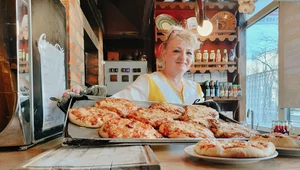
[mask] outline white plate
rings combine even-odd
[[[278,156],[278,152],[276,150],[275,153],[270,156],[262,158],[227,158],[217,157],[213,157],[198,155],[194,150],[195,145],[190,145],[192,146],[189,146],[184,149],[185,153],[191,156],[203,159],[203,160],[216,163],[227,164],[248,164],[256,162],[263,160],[271,159],[272,158],[276,158],[274,157]]]
[[[300,156],[300,148],[288,148],[276,147],[277,152],[278,150],[279,155],[294,156]]]

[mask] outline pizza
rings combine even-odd
[[[195,145],[194,150],[197,154],[205,156],[219,157],[234,158],[257,158],[266,157],[272,155],[275,151],[275,147],[273,143],[265,141],[254,141],[232,140],[201,140]]]
[[[185,109],[183,107],[173,104],[161,102],[157,103],[155,103],[151,104],[149,108],[158,109],[160,109],[164,111],[165,112],[171,113],[170,114],[173,119],[179,119],[179,118],[185,111]]]
[[[212,124],[218,123],[219,113],[214,109],[206,106],[200,105],[188,105],[184,107],[185,111],[183,115],[180,118],[181,121],[193,122],[198,123],[204,126],[209,128]]]
[[[145,108],[138,108],[138,109],[131,112],[127,115],[127,118],[137,120],[144,123],[149,124],[153,127],[155,128],[159,128],[160,125],[164,122],[168,121],[173,120],[171,115],[172,114],[159,109]]]
[[[210,130],[203,126],[195,123],[186,122],[174,120],[175,121],[169,121],[161,124],[159,128],[159,131],[163,136],[171,138],[214,138],[214,135]]]
[[[110,111],[106,109],[102,109],[95,107],[86,107],[84,108],[71,108],[68,115],[70,122],[71,122],[77,125],[84,127],[96,128],[100,127],[103,123],[104,122],[110,119],[120,118],[120,117],[117,113]]]
[[[138,108],[136,104],[126,99],[116,98],[104,98],[106,99],[96,101],[95,106],[96,107],[107,109],[111,111],[115,112],[121,116],[122,117],[126,117],[132,110],[136,110]]]
[[[258,140],[272,142],[276,147],[291,148],[300,148],[300,136],[292,135],[294,136],[289,136],[279,133],[273,133],[269,134],[257,134],[253,136],[250,137],[250,140],[253,141],[260,141]]]
[[[216,138],[250,138],[251,135],[258,134],[258,132],[242,125],[235,123],[225,122],[221,122],[219,123],[213,124],[210,129],[214,134]]]
[[[125,119],[123,118],[119,118],[117,119],[112,119],[107,121],[99,128],[98,132],[101,137],[106,138],[139,138],[154,139],[162,137],[162,135],[154,129],[151,125],[140,122],[136,120]]]

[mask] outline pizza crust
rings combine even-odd
[[[163,123],[159,128],[159,132],[164,136],[171,138],[214,138],[214,136],[212,132],[208,129],[203,126],[199,125],[199,124],[187,122],[177,121],[170,121]]]
[[[252,141],[230,140],[202,140],[204,141],[199,141],[195,146],[194,150],[197,154],[207,156],[217,157],[238,158],[257,158],[266,157],[272,155],[275,151],[275,147],[273,143],[264,141]]]
[[[132,111],[137,109],[138,108],[136,104],[126,99],[116,98],[104,98],[106,99],[96,101],[95,106],[96,107],[110,110],[111,111],[115,112],[120,115],[120,116],[124,118]]]
[[[300,148],[300,137],[298,136],[289,136],[279,133],[272,133],[270,134],[258,134],[254,136],[251,136],[250,139],[252,141],[265,141],[272,142],[276,147],[293,148]]]

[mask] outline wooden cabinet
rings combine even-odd
[[[210,74],[216,72],[227,72],[227,82],[231,82],[234,84],[239,84],[239,67],[237,63],[239,58],[236,50],[238,43],[238,34],[239,30],[237,20],[238,6],[238,2],[208,2],[206,5],[206,16],[209,18],[213,25],[213,31],[210,35],[206,36],[201,36],[198,34],[196,29],[190,29],[191,32],[195,33],[202,44],[199,48],[202,54],[204,50],[208,50],[208,51],[220,49],[221,53],[226,48],[229,54],[230,49],[234,49],[235,54],[236,58],[232,61],[228,62],[212,62],[204,63],[203,61],[199,62],[195,62],[194,65],[198,65],[198,67],[191,67],[190,71],[195,75],[200,74]],[[163,14],[167,14],[173,17],[178,25],[185,22],[188,18],[195,17],[195,2],[165,2],[155,1],[154,19],[154,23],[157,24],[157,16]],[[223,111],[232,111],[235,119],[239,120],[239,102],[242,96],[238,97],[225,97],[221,98],[217,97],[206,97],[206,99],[213,99],[219,103]],[[157,49],[158,45],[167,39],[166,34],[168,30],[163,30],[156,24],[154,29],[155,35],[155,46]],[[205,92],[205,87],[204,82],[198,82],[202,85],[203,92]],[[157,64],[158,71],[161,67]],[[221,65],[221,67],[217,67],[217,65]],[[227,24],[234,24],[232,25],[225,25]]]

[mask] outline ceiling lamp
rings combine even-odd
[[[207,18],[206,13],[206,7],[205,0],[203,5],[204,11],[204,18],[202,26],[198,25],[197,30],[197,31],[199,34],[199,35],[203,36],[207,36],[211,34],[213,30],[213,26],[209,19]]]

